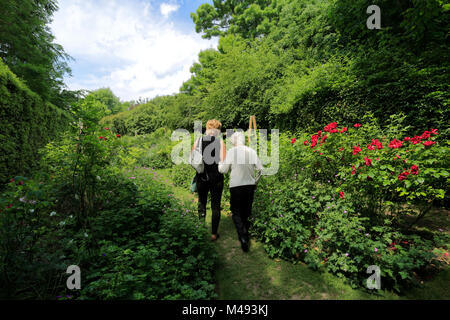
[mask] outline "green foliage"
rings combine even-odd
[[[116,114],[122,111],[124,111],[125,106],[121,103],[119,98],[115,96],[111,90],[112,89],[106,88],[101,88],[90,92],[86,99],[91,98],[96,101],[98,101],[104,105],[106,106],[109,111],[108,113],[112,114]]]
[[[67,128],[68,124],[73,120],[70,114],[57,108],[51,104],[44,101],[34,93],[30,91],[24,83],[20,80],[0,61],[0,179],[0,183],[3,184],[15,175],[29,175],[38,163],[38,149],[60,132]]]
[[[434,248],[441,247],[448,251],[448,241],[438,232],[420,232],[414,228],[415,223],[429,213],[431,206],[444,206],[448,181],[448,146],[437,130],[426,131],[422,134],[405,138],[404,134],[410,129],[403,124],[405,117],[393,117],[388,127],[384,130],[368,115],[361,126],[350,124],[346,127],[333,122],[312,136],[284,134],[280,137],[280,171],[276,176],[263,178],[256,193],[253,217],[253,232],[265,245],[266,251],[273,257],[281,257],[293,261],[303,261],[313,268],[326,270],[349,280],[354,286],[365,286],[363,280],[367,278],[365,271],[370,264],[380,266],[384,282],[383,286],[393,288],[399,291],[406,286],[417,282],[416,274],[422,272],[430,263],[439,264]]]
[[[216,256],[204,224],[199,220],[192,207],[181,205],[159,179],[149,174],[137,174],[129,164],[121,162],[139,156],[120,135],[113,134],[109,128],[102,128],[96,123],[105,105],[86,97],[74,110],[79,125],[75,126],[59,139],[52,142],[43,150],[42,167],[49,174],[37,175],[31,179],[17,176],[0,198],[0,251],[0,296],[4,298],[32,298],[51,299],[69,293],[65,286],[66,270],[69,265],[77,265],[82,269],[82,291],[70,294],[81,299],[209,299],[214,297],[214,280],[213,273]],[[164,143],[167,136],[165,130],[159,130],[150,137],[150,141]]]
[[[32,91],[38,94],[43,100],[51,102],[61,108],[67,108],[67,101],[61,98],[68,92],[64,90],[63,76],[71,73],[67,63],[70,57],[65,53],[62,47],[54,42],[54,37],[49,27],[53,13],[57,10],[57,3],[53,0],[0,0],[0,7],[0,48],[0,57],[18,77],[22,79]]]

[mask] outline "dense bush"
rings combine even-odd
[[[69,123],[73,120],[67,112],[61,110],[49,103],[44,101],[37,95],[29,90],[25,84],[20,80],[0,60],[0,186],[16,175],[29,175],[38,163],[37,150],[52,138],[67,127]]]
[[[96,125],[102,106],[84,101],[76,109],[80,122],[59,139],[49,144],[43,152],[41,168],[47,173],[31,178],[15,177],[0,198],[0,296],[4,298],[38,298],[49,299],[65,295],[85,299],[206,299],[214,297],[214,282],[213,273],[216,256],[205,227],[189,207],[178,203],[168,188],[148,172],[130,174],[131,166],[126,160],[135,159],[133,154],[127,154],[127,142],[107,128],[101,128]],[[66,270],[69,265],[78,265],[82,271],[82,292],[71,293],[65,286]],[[164,135],[158,132],[157,137],[163,139]]]
[[[431,210],[432,206],[442,206],[448,181],[448,144],[440,138],[436,128],[416,136],[406,137],[402,134],[409,129],[403,125],[401,117],[393,117],[389,129],[382,130],[376,122],[369,117],[363,123],[346,127],[331,123],[312,136],[304,134],[282,136],[280,150],[280,171],[277,176],[264,178],[258,187],[253,218],[254,234],[263,241],[270,256],[278,256],[295,261],[300,260],[307,262],[311,267],[324,269],[351,280],[354,285],[365,285],[360,281],[367,278],[365,271],[369,265],[379,265],[385,285],[400,290],[401,286],[414,282],[414,272],[419,272],[434,259],[433,249],[437,247],[447,248],[449,241],[438,232],[418,233],[413,225]]]

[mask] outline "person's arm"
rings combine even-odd
[[[224,160],[226,157],[226,146],[224,142],[222,141],[224,140],[220,140],[221,145],[220,156],[220,162],[224,162]]]
[[[255,152],[256,161],[255,166],[256,173],[255,180],[255,181],[257,185],[262,175],[263,166],[262,165],[261,161]]]
[[[230,170],[231,166],[231,162],[232,158],[231,153],[232,155],[232,150],[229,150],[231,151],[227,153],[224,161],[220,161],[218,167],[219,172],[223,174],[225,174]]]
[[[197,147],[197,145],[200,139],[198,139],[194,141],[194,144],[190,153],[190,155],[191,157],[193,152]]]

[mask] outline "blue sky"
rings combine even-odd
[[[107,86],[124,101],[176,93],[184,81],[190,78],[189,69],[196,60],[201,50],[217,47],[217,39],[205,40],[195,32],[195,27],[190,17],[190,13],[195,11],[202,4],[211,0],[59,0],[59,10],[55,14],[51,27],[56,37],[56,42],[62,45],[67,53],[76,60],[69,62],[74,76],[66,78],[66,83],[71,90],[84,89],[91,90]]]

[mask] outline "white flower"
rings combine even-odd
[[[32,213],[36,210],[33,209],[28,210]]]
[[[61,221],[60,224],[60,226],[63,226],[67,223],[65,221]]]
[[[96,176],[96,179],[99,181],[101,181],[101,177],[100,176]]]
[[[25,197],[23,197],[19,199],[20,202],[25,203],[26,202]]]
[[[68,216],[72,219],[73,217],[73,215]]]
[[[54,211],[50,213],[50,215],[51,217],[56,215],[56,212]]]
[[[87,239],[88,235],[87,232],[86,234],[85,232],[84,235]]]

